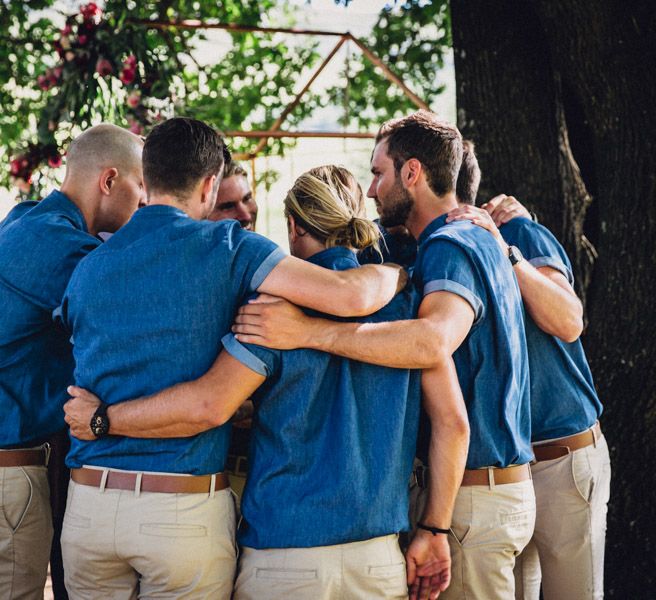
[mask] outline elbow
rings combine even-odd
[[[198,433],[224,425],[230,420],[232,413],[230,413],[221,405],[216,405],[215,398],[203,400],[196,415],[196,420],[198,427]]]
[[[581,318],[575,322],[570,323],[566,329],[558,337],[563,341],[567,343],[571,343],[577,340],[580,336],[582,332],[583,328],[583,322]]]
[[[416,368],[444,368],[451,359],[451,353],[449,352],[440,332],[436,328],[432,327],[432,323],[428,321],[424,330],[424,334],[418,339],[418,357],[421,362]]]
[[[577,313],[570,315],[567,318],[561,319],[551,333],[565,343],[571,343],[577,340],[580,336],[583,330],[583,318],[582,311],[577,311]]]
[[[341,293],[338,294],[342,299],[340,303],[335,303],[330,312],[341,317],[356,317],[368,315],[385,306],[377,300],[379,300],[376,294],[370,289],[361,290],[347,281],[343,280],[340,284]]]

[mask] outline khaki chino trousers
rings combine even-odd
[[[0,600],[19,598],[26,600],[42,599],[46,579],[53,532],[47,475],[47,468],[44,466],[0,467]]]
[[[66,587],[71,599],[124,600],[155,598],[170,598],[228,600],[231,595],[236,565],[235,528],[235,510],[232,492],[229,488],[211,493],[174,494],[104,489],[79,484],[70,481],[62,534],[62,546]]]
[[[594,445],[579,449],[561,458],[539,462],[531,466],[535,488],[537,508],[535,533],[530,543],[518,558],[516,569],[516,598],[522,600],[539,600],[541,579],[544,600],[600,600],[603,596],[603,574],[607,507],[610,491],[610,460],[606,440],[602,435]]]
[[[320,547],[258,550],[246,547],[242,548],[239,564],[239,574],[236,582],[234,600],[351,600],[386,599],[403,600],[408,598],[405,560],[400,550],[397,535],[388,535],[363,541]]]

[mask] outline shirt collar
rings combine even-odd
[[[335,246],[316,253],[307,259],[310,262],[319,266],[330,268],[340,259],[346,259],[353,262],[353,267],[358,267],[359,265],[356,254],[351,250],[347,248],[339,246]]]
[[[446,220],[448,213],[445,213],[437,218],[430,222],[420,235],[417,241],[418,246],[422,244],[427,240],[429,236],[442,227],[447,224]]]
[[[81,211],[77,205],[63,193],[58,190],[54,190],[45,198],[39,203],[50,209],[55,210],[64,215],[70,218],[75,227],[88,234],[87,224]]]
[[[130,223],[137,223],[139,227],[148,229],[151,226],[156,226],[163,221],[170,221],[173,217],[191,218],[183,210],[169,205],[158,204],[148,205],[138,209],[130,219]]]

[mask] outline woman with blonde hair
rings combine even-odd
[[[407,482],[412,468],[419,411],[419,380],[417,372],[371,365],[312,350],[279,351],[238,342],[233,335],[223,339],[226,350],[235,355],[246,352],[257,360],[266,379],[253,396],[255,408],[248,478],[241,505],[243,515],[238,536],[242,549],[234,597],[238,600],[261,598],[274,599],[408,598],[405,563],[398,545],[397,532],[407,528]],[[378,227],[366,218],[362,191],[352,174],[342,167],[324,166],[300,175],[284,200],[291,254],[335,271],[360,267],[354,251],[378,245]],[[409,291],[398,295],[387,307],[362,321],[384,321],[412,318],[414,299]]]

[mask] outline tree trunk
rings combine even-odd
[[[656,469],[652,469],[656,455],[656,376],[654,372],[656,284],[654,279],[656,227],[656,66],[653,48],[656,31],[654,4],[583,0],[499,0],[451,0],[459,118],[462,133],[475,141],[483,175],[481,197],[486,199],[497,193],[512,193],[534,209],[565,246],[573,261],[578,291],[585,303],[590,325],[583,339],[605,410],[601,421],[611,448],[613,471],[606,557],[606,590],[609,598],[652,598],[656,577]]]

